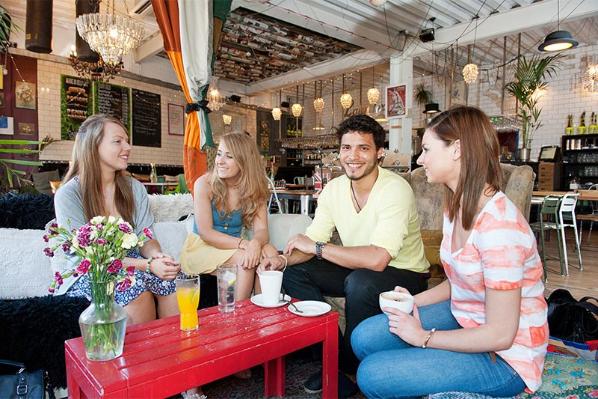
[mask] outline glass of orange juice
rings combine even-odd
[[[199,277],[177,278],[176,281],[176,294],[180,315],[180,329],[183,331],[193,331],[198,329],[198,318],[197,309],[199,304],[200,294],[200,288]]]

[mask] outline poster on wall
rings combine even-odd
[[[407,110],[406,103],[407,105],[406,96],[406,85],[399,85],[395,86],[388,86],[386,89],[386,118],[401,117],[406,116]]]
[[[14,135],[14,117],[0,116],[0,135]]]
[[[36,108],[36,87],[35,83],[31,83],[23,81],[16,81],[15,84],[15,107],[19,108],[35,110]]]
[[[168,117],[169,135],[184,136],[184,107],[180,105],[168,103]]]
[[[275,130],[273,124],[274,121],[271,115],[271,112],[263,110],[258,110],[256,116],[256,133],[257,144],[259,149],[262,154],[270,154],[271,144],[271,135]]]
[[[91,84],[90,80],[83,79],[65,75],[61,75],[61,140],[74,140],[76,134],[81,124],[88,116],[92,114],[91,89]]]
[[[18,128],[17,131],[19,135],[31,136],[35,135],[35,124],[33,123],[26,123],[20,122],[17,124]]]
[[[132,141],[133,145],[151,147],[161,147],[161,96],[157,94],[136,89],[132,89],[132,134],[133,136]]]
[[[131,130],[130,89],[126,87],[100,82],[94,82],[94,113],[102,113],[114,117],[123,123],[130,135]]]

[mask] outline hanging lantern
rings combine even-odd
[[[281,119],[282,111],[279,107],[276,107],[271,110],[272,116],[275,121],[279,121]]]
[[[224,124],[227,126],[231,124],[232,120],[232,116],[227,114],[223,114],[222,116]]]
[[[322,112],[325,106],[325,102],[323,98],[321,97],[317,97],[313,102],[314,110],[319,113],[320,112]]]
[[[476,82],[478,75],[478,66],[475,64],[471,63],[464,66],[462,73],[463,73],[463,77],[466,83],[469,84]]]
[[[347,93],[345,93],[341,95],[340,99],[341,105],[343,109],[349,109],[353,104],[353,100],[351,94]]]
[[[291,109],[293,116],[297,118],[300,117],[303,109],[302,105],[298,103],[296,103],[292,105]]]
[[[380,92],[377,88],[373,87],[374,88],[370,88],[367,92],[367,96],[369,104],[372,105],[377,104],[380,99]]]

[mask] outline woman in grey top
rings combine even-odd
[[[141,183],[125,174],[131,148],[126,130],[119,120],[102,114],[98,114],[90,117],[82,124],[77,134],[73,151],[71,165],[61,187],[55,195],[55,210],[58,224],[70,229],[78,228],[97,215],[121,217],[131,224],[138,235],[146,228],[151,228],[154,220],[150,210],[146,190]],[[124,262],[125,266],[135,266],[135,283],[125,291],[115,291],[115,301],[124,306],[128,314],[130,323],[134,324],[178,314],[175,292],[175,279],[180,270],[179,264],[171,257],[163,253],[158,242],[152,238],[138,251],[130,252]],[[61,290],[65,295],[92,297],[88,276],[84,275],[65,282]]]

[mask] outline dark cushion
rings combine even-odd
[[[75,298],[62,295],[30,298],[15,300],[0,300],[0,358],[16,361],[24,363],[29,370],[42,369],[47,371],[51,384],[58,387],[66,387],[66,374],[64,350],[64,341],[81,335],[78,321],[79,315],[90,303],[84,298]]]
[[[53,197],[43,194],[20,194],[8,193],[0,197],[0,227],[6,228],[29,229],[44,229],[45,225],[51,220],[55,218]]]

